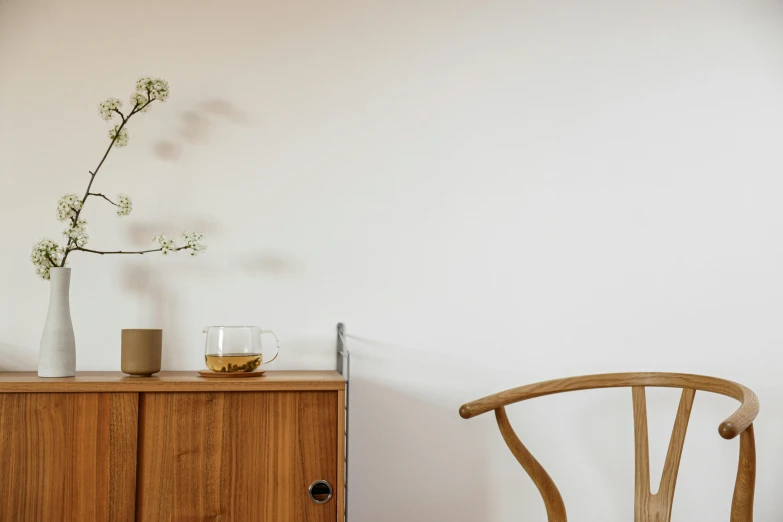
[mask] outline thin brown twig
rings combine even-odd
[[[119,206],[118,204],[114,202],[102,193],[90,193],[87,195],[91,196],[95,196],[100,197],[104,199],[110,203],[115,206]]]
[[[142,255],[146,253],[157,252],[162,251],[163,247],[152,249],[140,251],[100,251],[86,248],[82,247],[76,247],[71,249],[73,251],[80,251],[102,255],[130,254]],[[171,250],[178,251],[189,248],[188,246],[181,246]]]
[[[73,223],[76,223],[80,214],[89,195],[91,187],[100,169],[121,133],[124,127],[132,116],[136,113],[142,110],[154,100],[148,93],[148,101],[140,107],[137,102],[127,117],[123,117],[123,121],[118,127],[114,137],[108,147],[95,170],[90,172],[91,178],[89,182],[84,196],[81,201],[82,205],[73,218]],[[60,267],[64,267],[67,258],[70,252],[79,248],[72,248],[73,240],[69,238]]]

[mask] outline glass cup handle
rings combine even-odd
[[[270,334],[275,338],[276,344],[276,350],[275,354],[270,360],[266,361],[262,360],[261,364],[266,364],[270,363],[276,359],[279,353],[279,340],[274,332],[270,330],[261,330],[260,333],[261,335],[266,334]]]

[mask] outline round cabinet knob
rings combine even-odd
[[[332,498],[333,494],[332,486],[326,480],[317,480],[309,486],[309,496],[312,501],[317,504],[325,504]]]

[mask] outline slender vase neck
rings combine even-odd
[[[70,268],[52,268],[50,271],[50,277],[51,293],[68,293],[70,284],[71,270]]]

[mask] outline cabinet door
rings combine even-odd
[[[316,480],[327,480],[337,491],[337,392],[276,392],[144,393],[140,399],[139,468],[137,520],[153,522],[173,521],[300,522],[336,522],[337,504],[335,497],[325,504],[317,504],[309,499],[308,488]]]
[[[0,520],[19,522],[63,521],[86,522],[120,521],[129,522],[134,521],[137,419],[138,396],[134,393],[5,393],[0,396]]]

